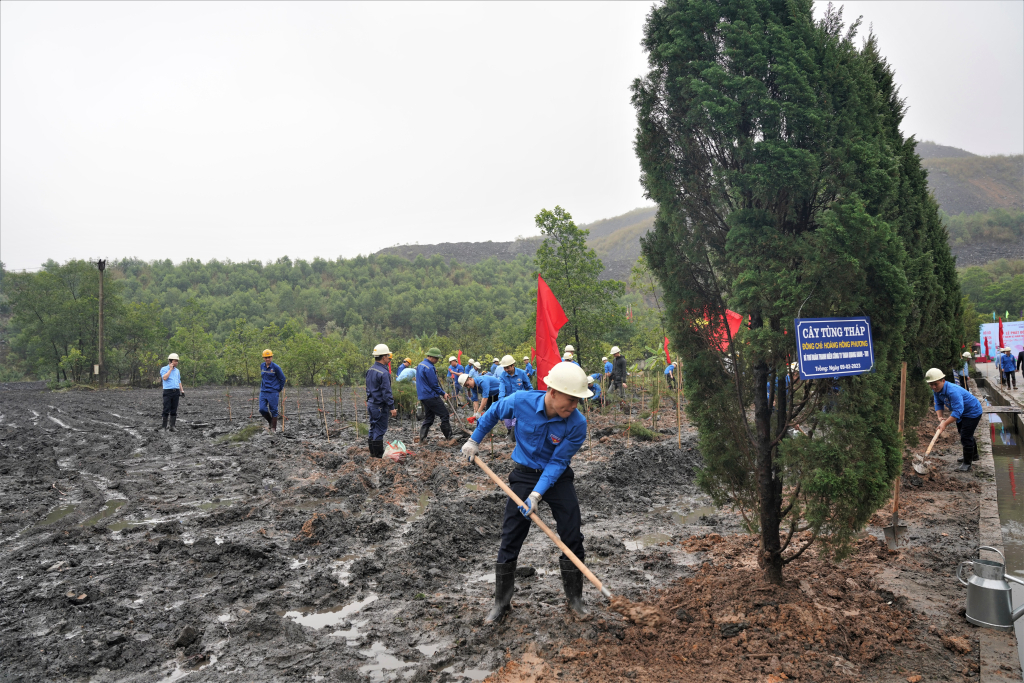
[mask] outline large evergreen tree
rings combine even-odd
[[[900,361],[910,344],[928,343],[948,356],[951,332],[936,311],[951,296],[959,299],[954,273],[951,282],[933,235],[928,204],[916,183],[924,181],[911,142],[902,141],[897,128],[902,108],[872,41],[859,50],[853,42],[857,23],[844,33],[841,13],[830,8],[815,22],[811,0],[670,0],[651,11],[644,32],[650,72],[633,84],[638,117],[637,147],[646,193],[660,205],[654,228],[643,241],[643,251],[664,289],[672,340],[685,360],[689,415],[699,428],[705,462],[699,482],[720,503],[735,503],[762,536],[759,560],[770,581],[781,581],[783,567],[818,538],[838,557],[846,551],[851,537],[883,502],[902,462],[895,418]],[[870,315],[877,363],[871,373],[837,380],[800,381],[786,375],[794,354],[793,318]],[[744,314],[746,324],[720,348],[717,335],[728,336],[725,308]],[[896,222],[905,203],[918,207],[918,218]],[[912,237],[923,245],[909,254],[905,242]],[[792,438],[797,424],[811,437]]]

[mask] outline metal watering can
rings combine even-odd
[[[1024,586],[1024,581],[1005,574],[1005,563],[978,559],[962,561],[957,568],[957,579],[967,587],[966,610],[966,618],[972,624],[1005,632],[1013,630],[1013,623],[1024,614],[1024,605],[1013,610],[1011,589],[1008,580]],[[961,575],[964,565],[972,565],[972,576],[968,582]],[[992,547],[984,546],[978,549],[997,552],[1005,561],[1001,552]]]

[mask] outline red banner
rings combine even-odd
[[[461,365],[461,350],[458,350],[457,353],[457,363]]]
[[[559,302],[542,277],[538,276],[535,345],[537,377],[537,388],[543,390],[547,388],[544,380],[550,370],[561,361],[557,343],[557,336],[560,329],[565,325],[568,320]]]
[[[664,339],[664,348],[666,360],[666,366],[671,365],[671,360],[668,347],[669,345],[669,340],[666,336]]]

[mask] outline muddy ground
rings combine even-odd
[[[234,442],[225,439],[249,424],[248,394],[233,393],[233,420],[228,421],[225,389],[190,390],[180,404],[177,433],[158,432],[160,391],[53,392],[8,385],[0,393],[0,674],[3,680],[158,681],[187,677],[198,680],[377,680],[454,681],[481,680],[520,653],[569,640],[596,640],[616,618],[588,585],[584,598],[595,607],[593,619],[575,620],[565,612],[555,546],[535,529],[523,550],[513,616],[494,629],[480,626],[493,595],[493,570],[505,497],[480,471],[431,438],[403,463],[370,459],[353,423],[351,392],[344,395],[337,418],[329,400],[330,444],[320,428],[311,390],[290,391],[286,432]],[[693,485],[693,471],[701,462],[694,435],[685,429],[680,450],[673,435],[654,443],[627,442],[616,426],[624,415],[593,416],[594,444],[573,459],[590,567],[617,592],[633,598],[695,572],[703,556],[680,545],[693,534],[732,533],[739,529],[735,515],[715,512]],[[511,446],[500,437],[483,449],[490,466],[503,477],[511,470]],[[411,445],[413,433],[407,418],[389,432]]]

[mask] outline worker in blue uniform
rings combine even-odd
[[[168,357],[168,364],[160,369],[163,391],[163,411],[162,416],[163,420],[162,427],[157,427],[156,431],[166,430],[175,431],[176,413],[180,398],[185,393],[180,377],[180,371],[178,367],[180,360],[178,354],[172,352]],[[168,420],[170,425],[168,428]]]
[[[957,462],[962,462],[958,470],[962,472],[970,471],[972,461],[978,461],[977,449],[974,433],[983,413],[981,404],[971,393],[954,383],[945,381],[944,373],[936,368],[932,368],[925,374],[925,380],[934,392],[934,406],[939,423],[936,434],[940,434],[948,425],[955,421],[963,449],[963,457]],[[949,408],[951,415],[943,420],[942,413],[944,408]]]
[[[1012,381],[1012,389],[1016,391],[1016,377],[1015,373],[1016,367],[1016,362],[1012,355],[1012,347],[1005,347],[999,350],[1003,353],[997,359],[1001,374],[1001,380],[1008,390],[1011,388]]]
[[[465,372],[464,366],[459,363],[456,356],[449,356],[449,366],[447,372],[448,381],[452,383],[455,396],[456,405],[461,407],[460,392],[461,388],[457,381],[458,375]]]
[[[497,377],[497,372],[500,366],[498,358],[494,358],[492,363],[489,369],[488,374]]]
[[[611,361],[609,361],[608,357],[602,357],[602,361],[604,365],[604,374],[603,376],[605,384],[605,388],[606,392],[610,387],[611,379],[611,374],[613,370],[613,365]]]
[[[375,362],[368,371],[366,377],[366,405],[369,416],[369,427],[368,444],[371,457],[382,458],[384,454],[384,444],[383,440],[389,426],[389,418],[397,415],[391,388],[391,375],[388,365],[392,354],[386,344],[378,344],[372,352]]]
[[[517,392],[532,390],[532,385],[525,371],[516,367],[514,358],[510,355],[505,355],[499,363],[501,367],[499,373],[499,391],[498,400]],[[515,418],[503,420],[508,433],[508,438],[514,442],[515,436]]]
[[[674,372],[676,367],[675,363],[670,363],[666,368],[664,372],[668,385],[669,390],[675,390],[675,381]]]
[[[278,397],[286,382],[286,378],[280,366],[273,362],[273,352],[268,348],[263,351],[262,356],[264,363],[260,366],[261,376],[261,384],[259,398],[259,413],[267,420],[269,430],[272,434],[277,430],[278,412]]]
[[[501,400],[481,418],[471,438],[462,448],[463,455],[471,464],[479,452],[479,445],[499,419],[516,418],[517,441],[512,456],[515,466],[508,479],[511,488],[524,504],[520,508],[509,499],[505,507],[501,541],[495,567],[495,596],[493,606],[483,623],[493,623],[509,612],[518,556],[531,526],[529,515],[535,512],[541,500],[547,501],[555,520],[558,533],[563,543],[582,561],[585,557],[579,504],[573,482],[575,476],[569,462],[586,440],[587,420],[577,408],[579,401],[593,395],[587,387],[587,376],[578,365],[563,362],[555,365],[544,379],[548,390],[518,392]],[[583,575],[564,554],[559,558],[563,588],[570,608],[579,615],[587,613],[582,598]]]
[[[601,399],[602,392],[600,386],[601,373],[595,373],[588,376],[588,388],[593,392],[593,396],[586,400],[588,400],[599,405],[603,405],[603,399]]]
[[[531,386],[533,386],[534,380],[534,376],[536,372],[534,368],[530,362],[530,356],[524,356],[523,360],[525,364],[524,369],[531,383]]]
[[[480,409],[473,416],[479,418],[496,400],[500,392],[499,379],[485,374],[477,374],[475,377],[468,374],[464,374],[459,377],[459,382],[464,388],[476,390],[481,399]]]
[[[426,358],[417,366],[416,379],[417,397],[420,401],[424,412],[424,419],[420,427],[418,443],[424,443],[428,432],[436,417],[440,419],[440,428],[445,440],[450,442],[452,437],[448,409],[445,403],[449,396],[441,387],[434,367],[441,357],[440,349],[432,346],[427,352]]]

